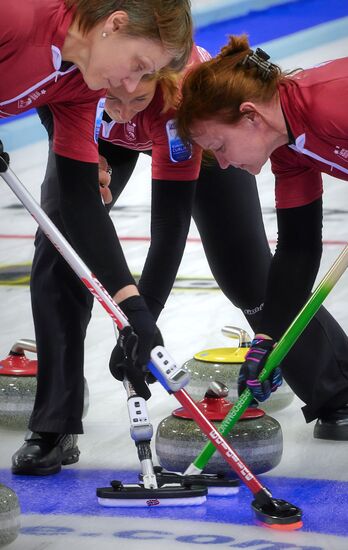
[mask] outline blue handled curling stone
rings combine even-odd
[[[180,506],[196,506],[206,502],[207,489],[205,485],[201,485],[195,480],[169,480],[160,484],[157,481],[155,469],[152,462],[151,441],[154,429],[149,421],[145,399],[138,396],[129,381],[125,378],[123,383],[127,393],[127,404],[130,423],[130,433],[136,447],[141,467],[140,483],[124,483],[118,480],[111,481],[109,487],[98,488],[96,492],[99,504],[108,507],[157,507]]]
[[[278,465],[282,457],[283,445],[283,440],[281,427],[277,420],[267,414],[259,408],[248,408],[226,439],[241,458],[255,474],[268,472]],[[173,411],[171,415],[162,420],[158,426],[156,437],[156,451],[158,460],[161,467],[168,471],[183,473],[201,451],[207,441],[206,437],[192,420],[190,416],[182,407]],[[196,403],[205,416],[219,429],[220,424],[232,407],[231,403],[225,399],[228,392],[227,387],[219,382],[215,381],[210,386],[203,399]],[[234,479],[235,474],[223,458],[217,452],[210,460],[202,474],[213,474],[222,478]]]
[[[18,534],[20,527],[20,509],[18,499],[16,493],[11,489],[0,483],[0,546],[1,548],[9,544],[15,540]]]
[[[183,368],[187,369],[190,374],[190,381],[186,389],[193,399],[197,401],[203,398],[210,382],[218,380],[226,385],[229,389],[229,396],[225,398],[231,402],[235,402],[238,398],[238,376],[241,365],[244,361],[246,353],[248,352],[251,341],[247,332],[242,329],[234,327],[227,326],[222,329],[222,333],[226,336],[230,338],[239,340],[239,346],[204,350],[195,354],[194,357],[184,363]],[[294,400],[294,394],[288,384],[283,379],[283,384],[271,396],[263,405],[264,412],[274,412],[285,408]]]
[[[30,359],[26,356],[25,351],[36,354],[36,341],[28,339],[19,339],[12,347],[7,357],[0,361],[0,425],[6,427],[13,429],[27,429],[29,420],[34,404],[37,386],[37,359]],[[89,391],[87,381],[85,378],[84,395],[84,401],[83,418],[87,414],[89,406]]]

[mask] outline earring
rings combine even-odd
[[[102,32],[102,37],[105,38],[107,37],[107,33],[106,32]]]

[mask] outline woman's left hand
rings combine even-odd
[[[247,388],[252,392],[253,396],[258,402],[262,402],[269,398],[272,392],[276,391],[278,387],[282,384],[282,374],[279,365],[271,372],[268,378],[264,382],[260,382],[258,378],[264,366],[269,355],[274,347],[275,343],[271,338],[265,335],[255,335],[248,352],[245,357],[245,360],[240,369],[238,381],[238,394],[240,395]]]

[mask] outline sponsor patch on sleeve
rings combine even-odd
[[[101,98],[98,103],[96,109],[95,123],[94,132],[94,139],[95,143],[97,143],[102,122],[103,114],[105,103],[105,98]]]
[[[169,152],[171,161],[176,163],[189,160],[192,156],[192,149],[191,145],[186,146],[180,138],[177,133],[175,119],[167,120],[166,126],[166,130],[168,141]]]

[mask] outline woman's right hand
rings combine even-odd
[[[109,187],[111,180],[111,169],[107,162],[106,158],[99,154],[99,178],[100,192],[104,202],[104,204],[108,204],[112,202],[112,195]]]
[[[1,159],[3,159],[6,164],[9,165],[10,158],[7,152],[5,152],[2,141],[0,139],[0,155]],[[5,167],[2,168],[4,169],[0,171],[3,171],[5,170]]]
[[[117,343],[111,354],[109,365],[112,375],[119,380],[123,380],[125,374],[137,394],[147,400],[152,395],[146,383],[151,383],[156,380],[149,372],[147,366],[150,359],[151,350],[158,345],[163,345],[163,339],[152,315],[149,311],[143,298],[139,295],[133,295],[119,303],[119,306],[127,317],[131,326],[124,327],[120,332]]]

